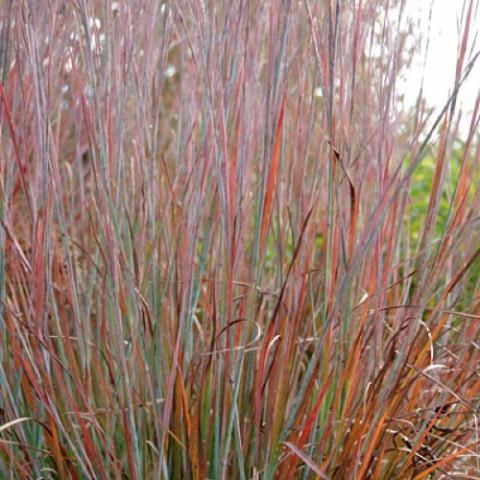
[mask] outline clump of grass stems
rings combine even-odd
[[[479,143],[480,95],[472,109],[470,127],[463,142],[458,142],[459,109],[457,97],[477,58],[474,47],[478,2],[465,0],[451,96],[432,112],[420,92],[414,109],[399,103],[399,77],[412,63],[409,26],[404,1],[358,0],[313,1],[179,0],[174,2],[89,0],[9,1],[1,2],[0,66],[0,478],[123,479],[309,479],[478,478],[480,474],[479,407],[480,234]],[[418,171],[426,160],[432,176],[419,182]]]

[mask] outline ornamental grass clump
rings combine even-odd
[[[0,479],[382,479],[479,478],[480,474],[479,408],[480,404],[480,188],[480,95],[473,105],[461,105],[459,96],[477,60],[478,1],[466,0],[460,20],[457,65],[444,65],[453,82],[443,105],[427,105],[421,85],[415,105],[402,101],[401,78],[425,51],[426,37],[410,22],[404,1],[359,0],[313,1],[180,0],[176,1],[5,0],[0,6]],[[467,110],[470,127],[461,131]]]

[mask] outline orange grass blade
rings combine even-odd
[[[284,115],[286,100],[286,96],[284,96],[281,107],[274,138],[274,143],[271,162],[268,170],[266,188],[263,202],[262,217],[260,229],[260,245],[262,251],[264,245],[269,223],[274,190],[278,174],[281,140]]]

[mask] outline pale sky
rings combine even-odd
[[[465,0],[433,0],[432,18],[430,28],[430,43],[425,72],[424,89],[424,95],[429,105],[435,107],[439,111],[444,105],[452,88],[454,82],[457,54],[461,37],[464,32],[460,30],[462,10]],[[478,93],[480,89],[480,57],[463,87],[459,105],[465,113],[472,110]],[[405,95],[406,105],[412,105],[415,101],[418,94],[423,72],[423,63],[419,57],[418,64],[410,69],[401,88]],[[407,0],[407,11],[409,16],[419,20],[421,31],[425,33],[428,31],[431,0]],[[464,65],[468,63],[469,56],[475,35],[480,36],[480,10],[476,17],[472,15],[470,40]],[[469,124],[470,116],[466,115],[462,131],[462,137]],[[475,44],[474,53],[480,49],[480,37]],[[474,0],[474,11],[478,2]]]

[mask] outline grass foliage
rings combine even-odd
[[[480,182],[479,99],[474,106],[466,141],[457,141],[461,114],[456,96],[476,59],[473,43],[478,1],[466,0],[461,18],[457,65],[444,66],[453,79],[451,97],[431,113],[420,90],[416,106],[409,110],[401,101],[398,82],[424,44],[410,28],[402,1],[372,0],[181,0],[162,2],[146,0],[4,0],[0,5],[0,477],[6,479],[376,479],[479,478],[480,335]]]

